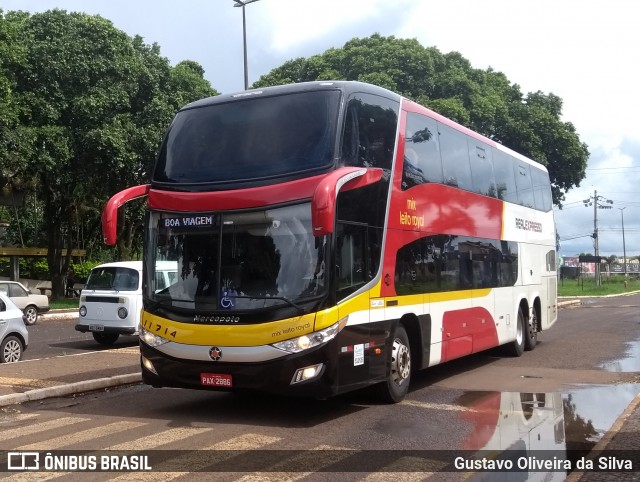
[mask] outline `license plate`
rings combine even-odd
[[[232,376],[228,374],[219,374],[205,373],[201,373],[201,385],[205,386],[224,387],[228,388],[232,387]]]
[[[90,324],[89,327],[89,331],[96,332],[100,332],[104,331],[104,325]]]

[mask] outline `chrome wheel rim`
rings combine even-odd
[[[19,342],[15,340],[9,340],[5,345],[3,352],[3,357],[5,362],[10,363],[16,362],[20,360],[21,352],[21,347]]]
[[[409,378],[411,365],[410,354],[408,347],[402,343],[400,339],[396,338],[393,343],[392,353],[391,374],[393,382],[398,385],[401,385]]]
[[[517,325],[516,341],[519,345],[523,343],[524,333],[524,327],[523,329],[524,320],[523,320],[519,317]]]
[[[28,324],[34,324],[37,318],[37,313],[35,309],[31,308],[30,308],[26,310],[25,316]]]

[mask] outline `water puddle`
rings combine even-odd
[[[600,367],[612,372],[640,372],[640,340],[635,340],[635,341],[628,343],[628,347],[624,358],[603,363]]]
[[[617,418],[621,414],[640,391],[640,384],[621,384],[617,385],[590,386],[582,387],[563,394],[563,399],[566,406],[565,411],[565,429],[568,439],[573,445],[595,443],[609,430]]]
[[[462,443],[462,449],[472,458],[491,456],[503,460],[510,459],[515,464],[522,460],[552,460],[560,462],[542,479],[563,481],[568,474],[579,468],[578,464],[610,428],[618,417],[640,391],[640,384],[621,384],[617,385],[579,387],[563,393],[467,392],[457,402],[468,409],[460,413],[460,417],[469,424],[470,429]],[[519,473],[519,480],[538,480],[545,471],[531,470],[527,473]]]

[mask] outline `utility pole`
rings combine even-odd
[[[597,218],[597,209],[612,209],[612,207],[613,201],[598,195],[596,190],[594,190],[594,195],[583,201],[585,206],[585,207],[594,206],[594,231],[593,236],[594,242],[595,256],[599,257],[598,223]],[[595,282],[596,286],[600,286],[601,282],[600,273],[601,264],[598,260],[595,264]]]
[[[624,273],[625,279],[627,276],[627,272],[626,251],[625,237],[624,222],[624,216],[623,212],[626,207],[622,207],[624,208],[617,208],[621,211],[622,221],[622,227],[623,245]]]

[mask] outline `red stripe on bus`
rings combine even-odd
[[[443,327],[441,361],[447,361],[487,349],[498,345],[498,339],[496,327],[491,313],[483,307],[475,307],[471,308],[444,312],[442,321]]]
[[[202,192],[182,192],[151,189],[148,198],[148,208],[153,209],[184,212],[201,211],[211,211],[253,208],[285,203],[298,200],[311,198],[317,185],[324,176],[315,176],[289,182],[245,189]]]
[[[388,227],[392,229],[418,231],[425,233],[440,233],[494,239],[500,239],[502,233],[503,213],[503,201],[440,184],[430,183],[416,186],[406,191],[394,190],[390,212]]]

